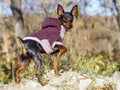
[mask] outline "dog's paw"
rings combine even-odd
[[[20,80],[18,79],[14,81],[17,83],[15,84],[19,84],[20,82]]]
[[[48,82],[43,81],[39,83],[43,86],[44,86],[49,83],[46,83]]]
[[[57,76],[61,76],[62,75],[58,72],[54,74]]]

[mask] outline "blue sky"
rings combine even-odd
[[[108,8],[104,9],[106,8],[101,7],[100,2],[99,3],[100,0],[89,0],[90,2],[88,4],[86,8],[83,7],[85,6],[81,6],[84,4],[79,3],[79,8],[81,13],[84,13],[83,9],[85,9],[86,13],[88,15],[99,15],[97,14],[103,15],[103,16],[107,14],[107,15],[111,15],[110,9]],[[0,1],[0,14],[5,15],[11,14],[9,15],[13,14],[12,13],[9,7],[6,3],[1,3]],[[78,2],[81,0],[72,0],[70,1]],[[71,5],[69,8],[70,8],[73,6]],[[54,1],[55,0],[53,0],[53,1]],[[105,0],[102,0],[103,1]],[[106,13],[105,14],[105,12],[106,12]]]
[[[6,15],[10,14],[11,16],[12,13],[7,3],[1,3],[0,1],[0,14],[2,15]]]
[[[88,0],[91,2],[89,2],[87,7],[85,9],[87,14],[90,15],[96,15],[100,14],[104,16],[104,15],[108,14],[106,15],[111,15],[111,11],[110,11],[109,7],[103,8],[105,7],[101,7],[101,5],[99,1],[101,1],[99,0]],[[84,7],[80,7],[83,9],[84,9]],[[100,0],[102,1],[104,1],[104,0]],[[108,5],[108,3],[105,4]],[[107,1],[108,0],[106,0],[106,1]],[[103,3],[104,3],[105,2],[103,2]]]

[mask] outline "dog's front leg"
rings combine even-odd
[[[67,50],[67,48],[61,45],[56,45],[58,46],[54,47],[60,51],[56,54],[55,55],[53,54],[52,58],[54,71],[56,75],[60,76],[61,75],[58,71],[58,63],[57,59],[61,57]]]
[[[53,64],[53,68],[56,75],[60,76],[59,72],[58,71],[58,65],[57,56],[53,55],[52,58]]]

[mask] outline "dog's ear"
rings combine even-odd
[[[75,7],[74,5],[71,11],[71,12],[73,16],[77,13],[78,7],[78,5],[75,5]]]
[[[59,16],[63,14],[64,12],[64,11],[63,7],[59,4],[58,3],[57,12],[57,13]]]
[[[26,55],[27,51],[26,46],[25,48],[24,41],[23,42],[22,38],[18,37],[18,40],[22,48],[22,54],[25,55]]]

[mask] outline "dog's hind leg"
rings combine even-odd
[[[27,67],[25,66],[28,66],[30,62],[30,59],[26,59],[25,61],[24,59],[16,69],[15,72],[15,79],[16,83],[19,83],[20,82],[19,75],[20,71],[21,71],[25,68]]]
[[[39,54],[40,53],[36,53],[33,57],[35,61],[36,67],[36,76],[38,80],[38,83],[39,81],[42,86],[43,86],[47,84],[47,82],[44,82],[42,79],[42,68],[41,70],[42,65],[41,58]]]

